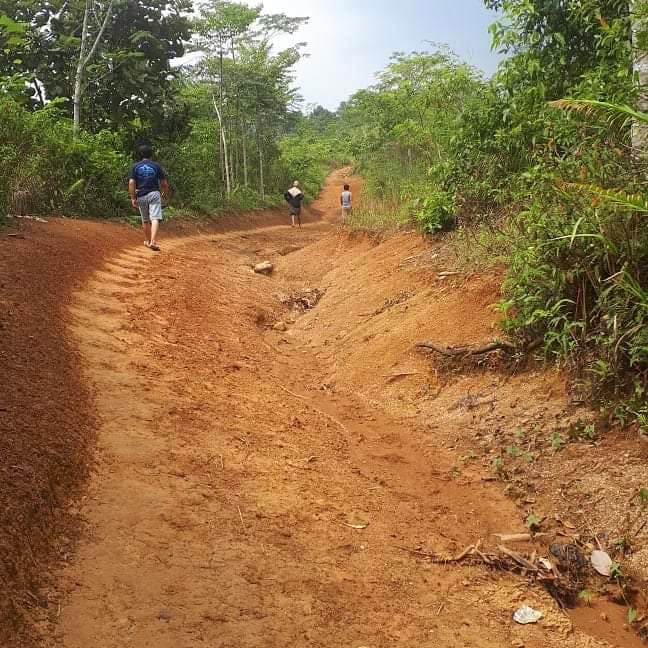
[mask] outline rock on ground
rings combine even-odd
[[[269,275],[273,272],[274,268],[273,264],[268,261],[264,261],[259,263],[254,266],[254,272],[260,274]]]

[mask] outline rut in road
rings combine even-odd
[[[317,248],[323,237],[336,237],[329,222],[319,222],[297,231],[284,227],[175,239],[156,257],[143,248],[125,250],[99,270],[70,306],[75,322],[72,333],[83,356],[87,378],[94,386],[100,419],[98,466],[83,506],[88,531],[63,579],[66,594],[59,625],[47,644],[75,648],[144,648],[336,646],[506,646],[523,635],[526,646],[598,645],[576,632],[543,591],[533,590],[517,578],[476,567],[432,565],[418,560],[401,548],[426,546],[451,552],[493,532],[522,530],[519,512],[495,485],[444,479],[457,459],[433,441],[417,420],[386,413],[350,390],[338,391],[326,383],[336,359],[336,343],[350,323],[328,324],[321,347],[296,326],[283,333],[271,330],[272,322],[287,316],[279,296],[324,280],[336,260]],[[548,616],[541,626],[521,629],[510,623],[511,606],[525,602],[543,606]],[[250,261],[274,254],[279,269],[272,278],[261,277],[250,271]],[[275,252],[291,245],[306,249],[283,257]],[[325,210],[330,208],[333,183],[320,203]],[[326,309],[328,294],[316,308]]]

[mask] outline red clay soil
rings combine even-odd
[[[519,576],[469,563],[435,564],[423,554],[457,555],[466,545],[496,546],[496,533],[524,532],[530,494],[512,497],[487,469],[501,433],[520,427],[514,414],[545,406],[550,417],[566,407],[564,385],[545,372],[512,378],[493,372],[445,376],[439,363],[412,348],[422,338],[449,344],[483,341],[493,335],[499,275],[440,278],[444,251],[414,235],[398,235],[380,243],[339,230],[339,190],[346,173],[338,171],[315,206],[315,216],[302,230],[273,226],[278,214],[258,214],[247,231],[180,231],[186,236],[165,239],[162,255],[152,255],[129,230],[104,225],[68,223],[28,227],[26,240],[2,240],[1,250],[23,249],[31,275],[14,268],[10,305],[21,303],[25,316],[14,323],[2,360],[17,346],[26,375],[6,421],[23,431],[12,438],[12,453],[34,437],[33,447],[8,465],[29,464],[35,484],[56,483],[56,495],[40,486],[39,512],[7,539],[20,573],[7,588],[33,621],[45,648],[237,648],[437,646],[463,648],[641,646],[638,638],[622,625],[623,608],[594,607],[571,620],[544,589]],[[55,496],[58,511],[69,504],[81,522],[79,545],[51,541],[54,515],[48,506]],[[64,546],[66,564],[49,583],[34,578],[54,547]],[[539,624],[521,627],[512,621],[512,611],[525,603],[544,612]],[[11,483],[13,508],[29,489],[18,471],[2,476],[3,496]],[[47,240],[63,267],[44,278],[43,265],[34,262]],[[324,296],[305,314],[293,304],[316,289]],[[252,265],[268,258],[276,267],[270,278],[254,274]],[[96,466],[81,492],[93,448]],[[19,634],[13,630],[1,646],[16,646]],[[65,271],[64,251],[80,255]],[[525,548],[547,554],[542,540]],[[24,561],[29,544],[39,563]],[[31,335],[39,339],[40,348],[24,342]],[[22,410],[35,411],[24,426]],[[470,439],[486,443],[475,453]],[[354,193],[361,191],[358,180],[350,177]],[[92,242],[98,231],[104,232],[101,245]],[[547,502],[534,493],[534,507]]]
[[[82,379],[79,355],[65,330],[69,319],[68,305],[73,292],[83,286],[94,270],[126,246],[138,245],[141,235],[125,225],[78,220],[51,219],[47,224],[31,221],[14,221],[0,229],[0,421],[0,646],[7,648],[33,640],[32,623],[35,608],[48,608],[46,589],[51,584],[50,565],[70,554],[79,523],[78,510],[69,504],[76,499],[92,468],[97,426],[92,384]],[[286,222],[285,209],[220,217],[217,221],[173,221],[164,232],[176,236],[232,229],[243,230]],[[307,223],[319,220],[317,209],[308,209],[303,220]]]
[[[78,354],[66,334],[66,307],[73,289],[83,284],[97,264],[117,253],[120,248],[137,240],[131,229],[98,223],[53,221],[47,224],[22,223],[19,229],[5,228],[0,230],[0,374],[2,381],[0,388],[0,645],[9,646],[19,642],[27,628],[24,617],[37,605],[48,605],[38,592],[47,579],[47,563],[57,551],[68,551],[63,536],[76,520],[66,511],[65,504],[78,493],[78,487],[88,476],[97,425],[94,412],[91,386],[81,379]]]

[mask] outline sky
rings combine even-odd
[[[494,71],[499,57],[491,51],[488,27],[493,21],[496,14],[485,9],[482,0],[263,0],[264,12],[269,13],[285,13],[291,16],[309,16],[311,20],[292,37],[277,39],[277,47],[283,47],[299,41],[308,42],[305,51],[310,55],[298,64],[296,81],[306,104],[318,104],[332,110],[357,90],[372,84],[376,73],[388,64],[390,55],[396,51],[407,52],[429,48],[429,42],[447,44],[463,60],[489,74]]]

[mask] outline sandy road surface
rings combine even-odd
[[[46,628],[46,645],[70,648],[194,648],[450,646],[601,646],[574,628],[546,593],[509,574],[492,573],[479,566],[437,565],[418,559],[404,548],[425,547],[452,553],[495,532],[523,530],[521,514],[497,485],[474,478],[448,479],[457,458],[436,443],[417,418],[363,397],[363,387],[383,360],[344,346],[351,322],[325,316],[329,307],[371,311],[382,266],[363,278],[342,274],[336,253],[347,239],[335,232],[340,174],[333,176],[318,205],[326,218],[296,231],[284,226],[166,240],[162,254],[154,256],[142,247],[128,247],[105,262],[72,298],[69,335],[82,354],[85,380],[94,390],[99,420],[98,465],[80,510],[88,525],[78,550],[61,577],[63,601],[56,623]],[[298,317],[282,303],[297,290],[326,286],[326,295],[310,313]],[[511,623],[511,611],[524,602],[542,608],[547,615],[540,625],[524,628]],[[333,385],[330,376],[350,357],[355,364],[344,387]],[[249,264],[268,257],[277,264],[273,277],[254,275]],[[273,330],[275,322],[285,322],[287,330]]]

